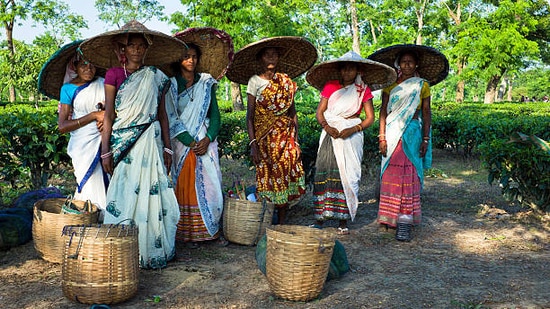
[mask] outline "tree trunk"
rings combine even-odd
[[[484,101],[485,104],[489,104],[494,103],[495,97],[501,76],[499,75],[493,75],[490,79],[487,85],[485,94]]]
[[[373,45],[376,45],[377,43],[377,38],[376,34],[372,20],[369,19],[369,21],[371,32],[373,39]]]
[[[513,81],[513,78],[509,78],[508,81],[508,86],[507,97],[506,101],[508,102],[512,102],[513,98],[512,97]]]
[[[457,61],[457,75],[459,79],[457,83],[456,89],[455,100],[457,102],[462,102],[464,101],[465,81],[461,79],[461,75],[464,67],[464,61],[465,60],[461,59]]]
[[[416,10],[417,21],[418,27],[417,31],[416,44],[418,45],[422,45],[422,36],[423,22],[423,18],[426,6],[429,1],[430,0],[415,0],[420,3],[420,7]]]
[[[496,102],[502,102],[505,94],[507,90],[508,79],[509,78],[505,77],[503,78],[502,79],[500,85],[499,85],[496,97]]]
[[[357,13],[356,4],[355,0],[350,0],[351,21],[352,23],[351,27],[352,29],[352,35],[353,39],[352,48],[355,53],[360,54],[360,45],[358,20]]]
[[[233,111],[243,111],[244,109],[243,101],[240,87],[239,83],[231,82],[231,95],[233,107]]]
[[[9,78],[10,82],[9,89],[9,102],[13,104],[16,100],[16,90],[13,82],[13,78],[14,74],[13,71],[15,67],[15,49],[13,41],[13,21],[9,22],[5,22],[6,36],[7,46],[9,54],[9,60],[10,64],[9,73]]]

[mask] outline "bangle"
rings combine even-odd
[[[189,147],[193,148],[196,144],[196,142],[194,141],[192,141],[189,146]]]
[[[376,137],[384,137],[387,135],[383,134],[380,134]]]
[[[165,148],[164,146],[163,151],[170,155],[173,155],[174,153],[172,150],[166,147]]]
[[[356,132],[359,132],[363,130],[362,126],[359,124],[356,126],[358,127],[358,131]]]
[[[295,145],[299,146],[301,145],[297,142],[295,142]]]
[[[423,140],[423,143],[429,143],[429,140]]]
[[[424,141],[430,140],[430,137],[428,136],[424,137],[423,136],[423,140],[426,140]]]
[[[112,156],[113,155],[111,151],[108,152],[103,154],[102,153],[100,157],[103,159],[105,159]]]
[[[255,138],[253,139],[249,142],[249,146],[251,146],[254,142],[258,142],[257,141]]]
[[[78,118],[77,120],[77,124],[78,122],[79,127],[81,127],[81,124]]]
[[[386,142],[386,140],[385,139],[381,139],[380,138],[379,143]]]

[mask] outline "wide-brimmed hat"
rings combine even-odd
[[[54,53],[44,64],[38,76],[38,91],[52,99],[59,100],[60,98],[60,90],[65,81],[68,63],[75,58],[79,52],[78,47],[84,40],[77,40],[63,46]],[[96,76],[105,76],[105,69],[96,66]]]
[[[372,91],[384,88],[394,82],[397,77],[395,70],[389,66],[379,62],[363,58],[358,54],[352,51],[350,51],[339,58],[321,63],[315,66],[309,70],[306,76],[306,79],[309,84],[321,91],[328,80],[340,80],[340,65],[347,62],[356,64],[359,72],[361,73],[362,80],[367,84]]]
[[[121,65],[116,53],[121,45],[126,45],[129,34],[143,34],[149,45],[144,60],[144,65],[158,66],[177,61],[182,59],[186,46],[183,42],[176,38],[158,31],[150,30],[137,21],[133,20],[123,26],[118,30],[109,31],[85,40],[80,46],[85,58],[92,62],[92,63],[101,67],[109,68]]]
[[[225,74],[234,57],[234,48],[232,40],[229,34],[222,30],[211,27],[197,27],[195,28],[189,28],[175,34],[174,36],[187,44],[195,44],[200,48],[201,56],[197,68],[196,67],[197,72],[208,73],[218,80],[220,80]]]
[[[317,50],[309,41],[302,37],[292,36],[281,36],[277,37],[266,38],[248,45],[242,48],[235,54],[234,59],[227,72],[227,78],[232,81],[241,84],[248,84],[249,79],[254,75],[260,73],[261,67],[257,57],[259,52],[266,48],[272,47],[279,49],[279,58],[276,70],[277,72],[286,73],[291,78],[295,78],[309,69],[317,61]]]
[[[417,71],[420,76],[428,81],[432,86],[444,80],[448,74],[449,70],[449,64],[447,58],[440,52],[436,49],[425,45],[405,44],[400,44],[387,47],[379,50],[370,55],[368,58],[388,65],[394,67],[396,59],[404,52],[412,52],[418,56],[419,60]]]

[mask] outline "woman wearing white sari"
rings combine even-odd
[[[103,122],[104,112],[96,106],[104,101],[104,94],[103,77],[98,76],[96,67],[84,59],[76,47],[83,41],[79,40],[68,44],[59,49],[45,64],[40,73],[39,80],[39,89],[45,94],[59,101],[58,129],[62,133],[71,133],[67,148],[67,152],[71,159],[77,184],[73,198],[77,200],[89,200],[101,210],[100,219],[102,218],[106,203],[105,197],[107,182],[100,161],[99,153],[101,140],[100,129]]]
[[[382,104],[380,109],[379,150],[382,155],[380,196],[378,218],[379,223],[388,227],[396,228],[400,215],[406,215],[411,222],[406,223],[417,225],[421,223],[421,204],[420,194],[423,183],[423,170],[431,167],[431,101],[430,86],[434,85],[444,79],[448,72],[448,63],[444,55],[431,47],[416,45],[394,45],[378,51],[368,58],[393,64],[398,71],[398,77],[395,83],[384,89],[382,93]],[[396,234],[396,240],[410,241],[410,229]]]
[[[221,52],[224,46],[232,50],[232,40],[226,32],[210,27],[190,28],[177,34],[176,37],[185,42],[188,48],[181,62],[173,63],[172,94],[175,98],[173,108],[166,106],[170,121],[170,133],[174,155],[174,161],[172,175],[176,185],[175,191],[180,209],[180,217],[176,239],[185,243],[189,248],[196,248],[200,242],[217,239],[218,244],[227,246],[227,242],[221,235],[221,220],[223,208],[222,177],[219,162],[217,137],[220,129],[221,119],[216,98],[217,81],[209,72],[221,78],[229,63],[228,54]],[[203,51],[198,44],[203,44],[203,48],[209,49],[208,58],[203,58]]]
[[[171,164],[171,150],[165,104],[171,104],[169,95],[165,95],[170,86],[169,78],[154,66],[144,65],[146,55],[156,57],[153,47],[159,36],[135,21],[124,26],[122,30],[105,36],[115,44],[115,50],[122,66],[108,69],[105,79],[105,114],[101,157],[104,169],[112,175],[107,193],[107,205],[104,223],[115,224],[131,220],[138,226],[139,259],[140,267],[157,269],[165,267],[175,255],[175,235],[179,212],[171,180],[168,175]],[[82,44],[83,52],[95,44],[92,38]],[[182,43],[174,42],[174,50],[178,51],[185,47]],[[167,46],[160,47],[168,52]]]
[[[371,90],[362,78],[362,73],[368,81],[370,71],[380,66],[383,73],[392,76],[391,71],[384,65],[362,58],[354,52],[348,52],[340,58],[323,63],[311,69],[306,77],[311,84],[316,86],[321,84],[320,76],[324,76],[320,102],[317,109],[316,117],[323,129],[321,133],[317,157],[314,184],[314,201],[316,226],[321,226],[326,220],[339,220],[338,234],[350,234],[346,222],[354,219],[357,211],[359,183],[361,178],[361,165],[363,154],[363,130],[371,126],[374,121],[374,114]],[[358,118],[363,110],[365,114],[365,119]],[[328,76],[336,79],[326,80]]]

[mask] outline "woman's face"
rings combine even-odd
[[[402,55],[399,61],[399,65],[401,70],[404,75],[408,76],[412,76],[414,73],[416,69],[417,65],[417,63],[415,59],[412,55],[408,54],[403,54],[405,55]]]
[[[276,48],[268,48],[264,50],[260,59],[264,69],[269,70],[273,70],[277,66],[279,58],[279,54]]]
[[[143,37],[131,37],[128,41],[128,43],[125,48],[124,52],[128,60],[128,61],[136,63],[142,63],[146,52],[148,47],[147,43]]]
[[[86,61],[81,59],[76,65],[76,72],[78,76],[82,81],[87,82],[91,81],[94,77],[96,72],[96,70],[95,66],[90,63]]]
[[[189,48],[184,56],[184,57],[181,63],[181,67],[183,71],[191,72],[195,72],[199,60],[197,50],[194,48]]]
[[[344,63],[340,69],[340,73],[342,81],[344,85],[348,85],[354,82],[358,72],[357,67],[355,64],[351,63]]]

